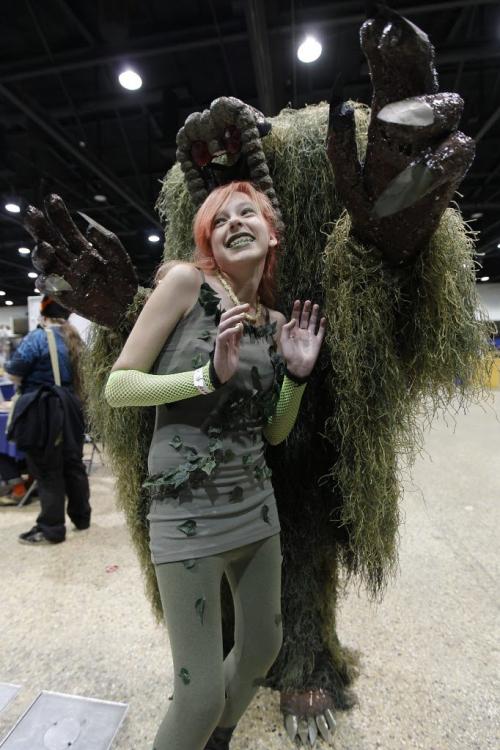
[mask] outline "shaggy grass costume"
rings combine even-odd
[[[423,430],[438,409],[460,409],[481,397],[489,360],[488,326],[476,313],[473,238],[456,210],[448,209],[429,245],[409,267],[395,269],[386,264],[377,249],[361,245],[350,234],[350,220],[336,196],[333,171],[324,149],[329,107],[320,104],[297,111],[285,110],[271,120],[274,129],[262,140],[286,227],[279,273],[279,308],[288,315],[294,298],[309,298],[319,303],[328,321],[327,338],[305,394],[297,423],[286,444],[267,450],[282,525],[284,646],[265,684],[283,692],[323,688],[333,695],[336,708],[348,708],[353,701],[349,688],[356,673],[356,656],[342,647],[336,635],[335,620],[340,583],[352,576],[365,583],[372,596],[379,596],[396,568],[402,467],[409,464],[422,445]],[[159,619],[161,610],[148,544],[146,498],[141,490],[154,418],[153,408],[111,409],[102,398],[104,383],[148,291],[141,289],[120,332],[95,327],[85,369],[94,435],[103,441],[117,479],[119,505],[124,510],[145,577],[148,596]],[[166,225],[165,259],[191,257],[193,207],[178,164],[166,175],[157,208]],[[365,149],[369,109],[355,104],[359,154]],[[226,592],[225,624],[227,642],[231,632],[231,613]]]

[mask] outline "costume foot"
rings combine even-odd
[[[326,742],[332,744],[336,723],[333,711],[334,707],[334,701],[330,694],[321,689],[312,691],[288,693],[281,693],[280,708],[284,716],[285,727],[288,735],[296,747],[314,747],[319,736]]]

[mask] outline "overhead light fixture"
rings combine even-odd
[[[33,272],[28,272],[28,277],[34,279],[38,277],[38,274],[36,272],[32,271]]]
[[[0,290],[0,296],[6,296],[6,292],[2,290]]]
[[[481,257],[486,255],[486,252],[475,252],[476,256],[481,256]]]
[[[107,201],[107,196],[103,194],[95,194],[93,197],[95,201],[99,203],[103,203]]]
[[[10,202],[5,204],[5,210],[9,212],[10,213],[20,213],[21,209],[20,205],[15,203]]]
[[[298,48],[297,53],[298,60],[304,63],[311,63],[317,60],[320,56],[322,52],[322,46],[318,40],[309,34],[303,41]]]
[[[152,243],[158,243],[160,240],[161,239],[159,235],[155,234],[150,234],[148,237],[148,241]]]
[[[500,249],[500,243],[498,243],[497,246],[498,249]]]
[[[490,277],[488,276],[482,276],[484,277],[480,277],[480,281],[483,282],[489,281]]]
[[[127,69],[119,74],[118,79],[120,84],[125,88],[129,90],[137,90],[141,88],[142,84],[142,79],[139,74],[131,69]]]
[[[478,219],[483,217],[483,212],[476,212],[471,215],[471,219]]]
[[[19,254],[24,255],[29,255],[31,251],[30,250],[29,248],[25,247],[19,247],[18,250]]]
[[[9,300],[6,300],[4,305],[11,306],[14,304],[13,301]]]

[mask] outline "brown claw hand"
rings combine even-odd
[[[367,148],[364,163],[359,163],[355,134],[354,109],[346,102],[334,101],[331,106],[327,150],[335,172],[336,186],[351,217],[353,234],[362,241],[379,247],[387,259],[396,264],[410,260],[424,247],[436,229],[442,215],[471,164],[474,156],[474,142],[457,129],[464,104],[457,94],[439,93],[434,63],[434,50],[426,34],[404,18],[388,8],[375,3],[377,12],[361,26],[361,44],[368,61],[373,90]]]
[[[32,255],[32,262],[39,274],[36,285],[40,291],[48,293],[64,306],[101,325],[115,327],[123,317],[137,290],[137,278],[130,259],[116,235],[93,222],[85,238],[73,221],[63,201],[59,196],[52,194],[45,200],[45,214],[34,206],[29,206],[24,216],[24,224],[37,243]]]

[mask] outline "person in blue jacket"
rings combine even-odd
[[[26,451],[28,470],[37,481],[41,507],[41,511],[33,528],[19,536],[19,542],[33,545],[64,542],[66,536],[65,517],[65,497],[68,497],[67,512],[77,530],[87,529],[90,525],[89,482],[83,461],[84,425],[80,396],[79,360],[83,347],[83,343],[76,329],[68,323],[69,311],[47,296],[43,296],[41,304],[42,325],[25,337],[5,367],[11,378],[18,386],[21,394],[33,394],[43,386],[55,387],[55,381],[50,356],[46,328],[50,327],[55,335],[61,382],[62,395],[69,397],[80,418],[65,421],[64,429],[51,450],[47,451],[45,447],[31,446]]]

